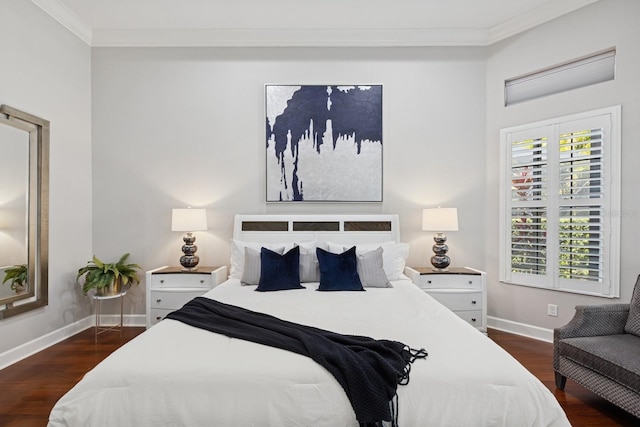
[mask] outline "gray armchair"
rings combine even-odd
[[[556,387],[563,390],[568,377],[637,417],[640,417],[640,275],[635,286],[630,304],[620,304],[577,306],[574,318],[566,326],[554,329],[554,346],[553,363]]]

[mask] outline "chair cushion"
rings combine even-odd
[[[560,339],[558,348],[560,356],[570,360],[622,384],[636,392],[640,392],[640,356],[640,337],[629,334],[611,335]]]
[[[632,297],[630,303],[629,315],[625,327],[625,332],[631,334],[638,336],[640,336],[640,275],[639,275],[635,285]]]

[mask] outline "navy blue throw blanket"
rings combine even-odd
[[[361,426],[382,426],[383,421],[391,422],[393,426],[397,425],[397,413],[394,403],[397,386],[408,384],[411,364],[418,358],[424,358],[428,355],[424,349],[414,350],[402,343],[388,340],[376,340],[365,336],[344,335],[312,327],[285,321],[269,315],[226,304],[203,297],[198,297],[188,303],[180,310],[171,313],[166,317],[200,328],[235,338],[246,340],[290,351],[309,357],[328,370],[336,379],[345,391]]]

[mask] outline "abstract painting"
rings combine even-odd
[[[382,85],[266,85],[266,202],[382,202]]]

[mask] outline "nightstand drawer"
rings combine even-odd
[[[466,321],[474,327],[478,327],[482,326],[482,318],[483,312],[480,310],[472,310],[468,311],[455,311],[454,313]]]
[[[457,315],[484,333],[486,333],[486,307],[487,303],[486,288],[486,273],[471,268],[451,267],[446,271],[436,271],[427,267],[405,267],[405,274],[421,289],[427,294],[431,296]]]
[[[153,274],[151,280],[151,287],[155,289],[160,288],[213,288],[211,274],[178,273],[180,274]]]
[[[205,292],[201,291],[179,292],[172,292],[168,291],[164,292],[160,291],[152,291],[150,295],[150,303],[151,309],[163,309],[176,310],[180,308],[189,301],[196,297],[203,295]]]
[[[150,326],[154,325],[159,322],[167,316],[167,315],[176,310],[168,309],[151,309],[150,322]]]
[[[186,271],[180,267],[165,266],[146,272],[146,324],[148,329],[155,324],[168,313],[180,309],[186,303],[194,298],[202,295],[226,280],[226,266],[202,266],[192,271]]]
[[[483,297],[482,292],[442,292],[444,293],[436,292],[426,292],[431,296],[453,311],[470,310],[483,310]]]
[[[475,289],[482,290],[482,276],[478,275],[443,274],[427,274],[419,276],[419,281],[418,286],[423,289]]]

